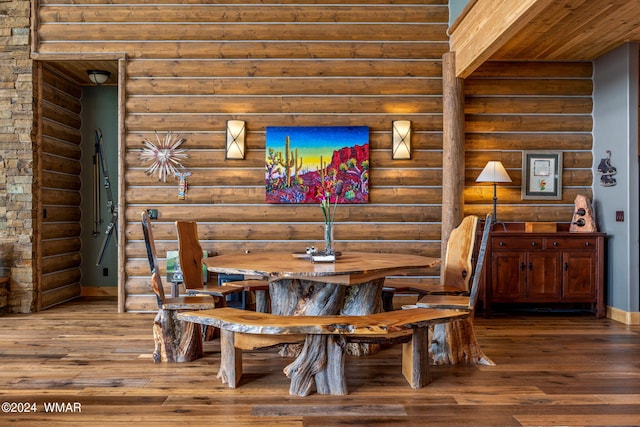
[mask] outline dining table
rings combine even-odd
[[[334,314],[355,315],[376,313],[382,310],[382,292],[385,276],[403,275],[413,270],[437,267],[441,263],[439,258],[410,254],[355,252],[338,253],[335,262],[313,262],[307,253],[275,252],[250,252],[248,253],[230,253],[202,259],[208,271],[220,274],[242,275],[258,277],[268,280],[272,313],[286,315],[323,315]]]
[[[307,253],[267,252],[230,253],[202,259],[208,271],[221,274],[256,276],[268,280],[271,313],[280,315],[293,316],[343,315],[348,316],[373,314],[383,311],[382,294],[385,277],[406,274],[412,271],[428,269],[439,266],[440,258],[409,254],[387,253],[351,252],[338,253],[334,262],[314,262]],[[281,352],[281,356],[296,356],[295,360],[283,370],[294,382],[307,382],[326,366],[323,359],[338,346],[344,347],[348,355],[361,356],[375,352],[379,345],[364,343],[336,343],[334,336],[320,335],[306,340],[302,347],[286,346]]]

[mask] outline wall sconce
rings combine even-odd
[[[240,120],[227,120],[226,147],[226,159],[245,159],[245,122]]]
[[[406,120],[392,121],[392,142],[393,140],[392,149],[392,159],[396,160],[399,159],[411,159],[411,121]]]
[[[98,85],[104,84],[109,78],[111,74],[110,72],[102,70],[87,70],[88,77],[91,82]]]
[[[493,219],[492,223],[497,223],[497,196],[496,183],[512,182],[512,181],[503,165],[500,161],[489,161],[475,181],[478,182],[492,182],[494,187],[493,206]]]

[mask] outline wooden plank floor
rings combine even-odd
[[[95,425],[159,426],[185,422],[190,426],[327,426],[344,425],[551,426],[640,425],[640,327],[624,325],[607,319],[597,320],[588,314],[504,315],[475,321],[479,340],[486,354],[496,362],[497,366],[436,366],[433,370],[433,382],[422,390],[412,390],[401,375],[400,347],[395,346],[372,356],[346,360],[350,395],[342,397],[313,394],[305,398],[290,396],[282,368],[291,360],[278,357],[276,351],[245,352],[245,375],[238,389],[230,390],[215,377],[219,363],[219,347],[216,341],[206,343],[207,356],[194,362],[179,364],[154,364],[151,358],[153,347],[151,325],[153,316],[148,314],[117,314],[115,301],[90,299],[76,301],[33,315],[0,315],[0,401],[14,403],[13,408],[24,410],[24,403],[35,404],[38,412],[25,414],[0,412],[0,425],[51,426]],[[47,412],[44,405],[65,404]]]

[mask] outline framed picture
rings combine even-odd
[[[522,181],[522,199],[537,199],[562,200],[562,169],[563,157],[562,152],[556,151],[523,151]]]
[[[305,203],[319,203],[319,196],[323,187],[330,181],[336,193],[330,198],[333,203],[367,203],[369,191],[369,128],[365,126],[313,126],[309,127],[266,127],[266,157],[265,170],[266,202],[276,204]]]

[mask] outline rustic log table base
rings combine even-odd
[[[271,301],[277,301],[271,308],[273,314],[284,315],[304,315],[311,316],[340,314],[345,315],[365,315],[382,311],[382,301],[381,297],[384,278],[379,278],[365,283],[349,286],[321,283],[314,281],[298,279],[282,279],[270,283]],[[280,353],[284,356],[295,356],[296,360],[285,368],[284,372],[291,380],[290,394],[305,396],[310,394],[314,380],[318,394],[346,395],[347,391],[343,370],[345,353],[357,356],[375,353],[380,346],[376,344],[347,343],[342,337],[326,336],[308,336],[303,345],[287,345]]]
[[[297,359],[283,369],[284,374],[291,379],[289,394],[305,397],[311,393],[314,382],[316,386],[316,393],[321,394],[346,395],[348,391],[344,374],[344,361],[345,355],[344,340],[341,336],[323,335],[308,335]]]
[[[382,292],[385,278],[381,278],[368,282],[363,285],[350,286],[346,291],[345,302],[340,313],[342,315],[358,315],[378,313],[383,311]],[[358,343],[346,343],[346,349],[347,353],[354,356],[362,356],[376,353],[380,348],[380,344]]]

